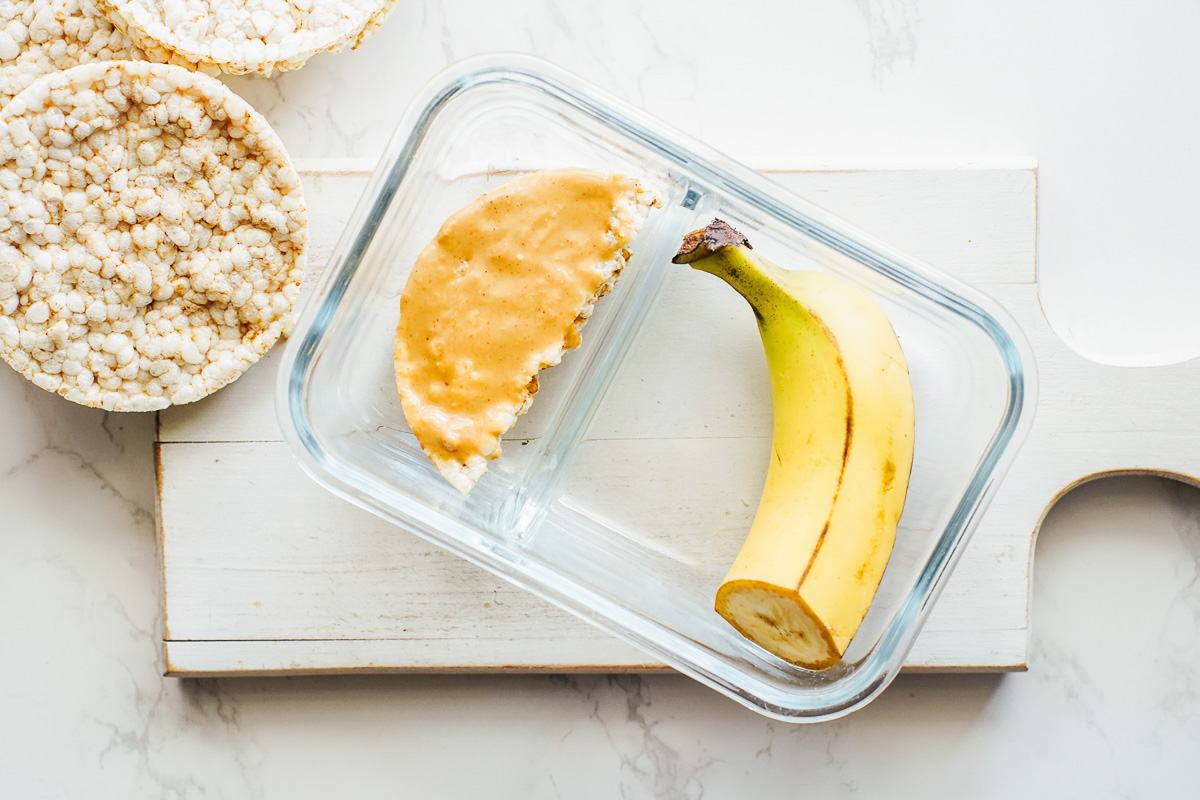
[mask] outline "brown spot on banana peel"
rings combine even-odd
[[[880,504],[876,518],[876,535],[871,538],[871,550],[868,556],[863,561],[855,577],[855,582],[861,585],[865,583],[867,574],[869,567],[874,561],[880,545],[880,533],[886,529],[887,525],[887,520],[884,506]]]
[[[882,494],[885,495],[890,491],[893,485],[896,473],[896,465],[889,457],[885,462],[883,469],[883,479],[882,483],[883,489]],[[893,440],[890,436],[888,444],[888,452],[891,452],[893,448]]]

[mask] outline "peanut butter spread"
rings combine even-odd
[[[558,363],[564,350],[580,345],[579,329],[597,298],[608,291],[628,256],[627,247],[655,199],[632,178],[600,171],[562,170],[533,172],[483,196],[448,219],[416,261],[403,294],[394,350],[397,385],[406,419],[424,450],[450,482],[466,494],[486,468],[486,460],[500,455],[500,439],[531,402],[540,368]]]

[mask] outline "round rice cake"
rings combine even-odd
[[[231,382],[268,350],[289,325],[303,274],[307,219],[299,178],[266,120],[217,80],[174,66],[120,60],[83,65],[39,79],[0,111],[0,357],[35,384],[79,404],[119,411],[145,411],[197,400]]]
[[[0,108],[40,76],[82,64],[97,61],[132,59],[141,58],[141,52],[93,7],[90,0],[0,0]]]
[[[396,0],[95,0],[100,10],[154,61],[177,64],[212,74],[269,73],[300,68],[313,55],[356,47],[377,29],[394,7]]]

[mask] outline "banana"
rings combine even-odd
[[[770,372],[774,419],[769,468],[757,513],[742,549],[716,594],[715,610],[746,638],[787,662],[813,670],[825,669],[840,661],[872,602],[890,556],[907,491],[914,444],[914,403],[908,367],[894,331],[882,309],[862,290],[820,272],[785,270],[754,254],[744,235],[716,219],[705,229],[688,234],[673,261],[721,277],[746,298],[756,315]]]

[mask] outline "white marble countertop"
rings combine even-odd
[[[78,408],[0,370],[0,798],[293,798],[324,797],[701,798],[771,795],[923,797],[1133,797],[1190,795],[1200,767],[1200,494],[1154,477],[1109,479],[1073,491],[1050,513],[1036,549],[1030,670],[1010,675],[903,675],[872,705],[840,721],[799,727],[766,720],[682,676],[385,676],[187,681],[161,678],[160,579],[154,529],[153,418]],[[592,4],[532,0],[435,2],[403,0],[383,29],[356,52],[315,58],[304,70],[277,78],[228,81],[269,117],[295,157],[376,156],[417,88],[450,61],[484,51],[515,49],[549,59],[755,167],[836,160],[1034,155],[1040,159],[1039,280],[1050,321],[1071,345],[1090,357],[1115,363],[1169,363],[1200,354],[1194,307],[1200,276],[1193,264],[1200,182],[1197,30],[1200,6],[1160,2],[1131,6],[1023,1],[988,5],[909,0],[706,3],[629,0]]]

